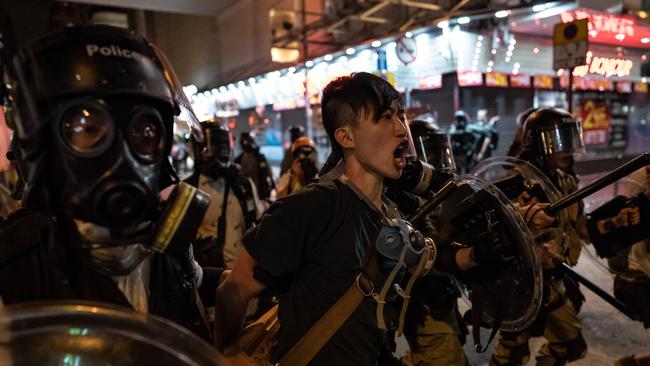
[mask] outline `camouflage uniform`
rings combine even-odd
[[[530,352],[528,342],[530,338],[543,336],[548,342],[543,345],[537,354],[537,365],[562,365],[586,356],[587,345],[581,333],[582,327],[581,322],[577,315],[583,299],[575,283],[551,269],[544,269],[543,273],[544,277],[543,302],[538,316],[530,327],[520,332],[499,332],[498,342],[489,365],[519,365],[527,363],[530,357]],[[585,224],[584,205],[580,201],[566,209],[571,226],[565,234],[566,246],[563,255],[569,265],[575,265],[581,252],[581,239],[578,233],[580,226]],[[563,196],[578,190],[578,181],[576,177],[558,170],[553,178]]]

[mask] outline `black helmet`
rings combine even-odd
[[[160,51],[142,37],[126,30],[107,26],[68,27],[32,42],[14,57],[8,77],[10,84],[6,117],[18,140],[20,158],[23,162],[26,188],[24,203],[38,202],[29,192],[46,182],[63,210],[82,220],[109,227],[123,227],[151,219],[161,189],[170,182],[173,173],[168,157],[171,148],[173,124],[180,119],[193,126],[192,130],[201,140],[200,127],[170,66]]]
[[[454,171],[456,167],[451,147],[449,136],[436,127],[431,123],[420,120],[415,120],[410,122],[410,128],[416,152],[419,160],[429,164],[438,171],[449,170]]]
[[[255,133],[250,131],[248,132],[242,132],[240,135],[240,145],[243,151],[249,152],[253,152],[258,150],[259,148],[255,140],[254,134]]]
[[[526,119],[533,113],[539,109],[535,107],[530,107],[525,110],[517,115],[516,120],[516,128],[514,137],[511,145],[507,153],[507,156],[516,156],[521,148],[523,141],[523,126]]]
[[[304,136],[304,128],[300,125],[291,125],[288,130],[290,137],[290,139],[291,143],[295,142],[298,138]]]
[[[524,122],[522,132],[523,154],[530,154],[529,160],[536,160],[541,163],[545,161],[552,155],[558,153],[584,153],[584,146],[581,125],[566,111],[555,108],[541,108],[530,115]]]
[[[466,114],[463,110],[459,110],[455,112],[454,117],[455,122],[460,125],[466,125],[469,121],[469,120]]]
[[[200,123],[202,128],[205,140],[201,153],[202,166],[209,169],[214,167],[221,168],[225,168],[229,166],[232,155],[233,143],[232,136],[228,128],[222,123],[216,120],[211,120]]]

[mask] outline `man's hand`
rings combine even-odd
[[[637,225],[640,223],[641,217],[640,213],[639,208],[635,206],[636,207],[626,207],[622,209],[612,221],[616,228],[620,228],[624,227]]]
[[[541,229],[546,228],[553,225],[556,221],[556,217],[548,215],[545,211],[545,208],[549,205],[545,203],[533,203],[523,206],[519,205],[519,212],[526,222],[528,227],[534,232]]]
[[[214,342],[216,347],[221,350],[234,338],[241,327],[247,308],[248,302],[254,297],[260,294],[264,287],[263,285],[255,280],[253,276],[253,269],[256,262],[244,248],[236,261],[233,268],[217,289],[215,304],[215,313]]]

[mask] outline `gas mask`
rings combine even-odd
[[[79,99],[67,101],[54,115],[52,129],[59,160],[62,166],[60,181],[63,185],[60,194],[60,203],[74,218],[118,230],[152,219],[160,189],[159,178],[169,144],[164,122],[173,119],[171,108],[159,109],[145,103],[137,104],[132,101],[101,99]]]
[[[171,148],[174,123],[189,126],[196,141],[203,139],[200,127],[176,77],[163,54],[140,36],[122,29],[104,26],[66,28],[35,41],[19,52],[13,60],[11,72],[10,104],[7,108],[7,121],[20,142],[17,154],[24,163],[26,189],[23,199],[26,206],[40,209],[42,192],[48,191],[51,206],[56,207],[57,213],[75,222],[81,237],[82,252],[89,253],[91,263],[100,262],[101,272],[109,274],[125,274],[152,252],[186,253],[194,233],[209,202],[207,196],[195,188],[182,183],[177,185],[167,201],[160,200],[160,191],[179,180],[168,159]]]
[[[205,143],[201,150],[201,160],[203,173],[213,176],[217,176],[222,175],[231,164],[231,160],[233,145],[232,135],[226,126],[219,122],[215,121],[207,121],[201,123],[205,139]]]
[[[386,218],[375,242],[375,247],[380,256],[380,269],[385,277],[384,283],[379,293],[373,293],[373,297],[377,303],[376,316],[379,328],[396,330],[400,336],[403,331],[404,321],[410,298],[410,294],[416,280],[427,275],[432,268],[436,258],[436,246],[431,238],[425,237],[405,220],[395,217],[391,219]],[[398,310],[395,306],[386,306],[386,304],[399,304],[400,297],[402,301]],[[404,274],[406,269],[410,275]]]
[[[256,142],[254,137],[249,133],[242,133],[240,136],[240,145],[243,151],[248,152],[254,152],[259,150],[259,147]]]
[[[425,237],[403,218],[396,207],[388,201],[384,205],[386,213],[380,212],[382,219],[382,226],[376,239],[374,245],[378,254],[379,268],[384,278],[383,287],[376,292],[374,287],[369,295],[377,302],[376,317],[379,328],[397,330],[398,334],[402,334],[411,291],[417,279],[427,275],[432,268],[436,258],[437,249],[432,239]],[[374,209],[374,205],[365,196],[349,179],[345,174],[340,174],[336,179],[347,185],[356,195],[370,207]],[[400,297],[402,302],[398,311],[395,306],[399,303]],[[406,285],[402,286],[406,276]],[[405,272],[409,273],[408,277]]]

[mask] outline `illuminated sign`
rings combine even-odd
[[[607,14],[603,14],[591,11],[580,9],[570,12],[566,12],[560,14],[563,23],[565,23],[580,19],[589,19],[589,30],[599,32],[608,32],[618,34],[623,34],[627,36],[635,36],[635,25],[634,18],[630,18]]]
[[[504,73],[494,72],[488,72],[490,73],[486,73],[486,86],[493,87],[508,87],[508,75]]]
[[[579,19],[588,19],[589,40],[593,42],[622,46],[645,48],[647,40],[650,36],[650,28],[637,24],[636,18],[629,16],[623,16],[607,13],[595,11],[590,9],[581,8],[572,11],[561,13],[560,18],[563,23],[570,22]]]
[[[634,91],[638,93],[647,93],[648,91],[648,87],[647,83],[643,82],[635,82],[634,85]]]
[[[588,74],[587,73],[601,75],[606,77],[615,76],[629,76],[632,68],[634,64],[632,60],[624,59],[601,57],[593,57],[592,53],[590,50],[587,55],[586,65],[579,66],[574,69],[573,75],[582,77]]]
[[[588,77],[574,77],[573,90],[589,90],[608,91],[613,90],[613,81],[609,79]],[[568,88],[569,79],[567,74],[563,74],[560,78],[560,84],[561,88]]]
[[[479,86],[483,85],[483,76],[481,72],[477,71],[462,71],[464,72],[459,71],[457,74],[458,80],[458,85],[462,87],[465,86]]]
[[[548,75],[535,75],[533,79],[533,84],[534,88],[539,89],[553,89],[553,77]]]
[[[616,85],[616,89],[618,93],[631,93],[632,91],[632,82],[630,81],[624,81],[620,80],[622,81],[617,81]]]
[[[520,87],[527,88],[531,86],[530,78],[530,74],[521,74],[513,75],[515,74],[511,75],[510,76],[510,83],[511,87]],[[552,86],[552,78],[551,80],[551,88]]]
[[[434,75],[429,75],[422,77],[419,81],[419,89],[423,90],[430,89],[437,89],[442,87],[442,75],[440,74],[432,74]]]
[[[608,136],[611,119],[611,114],[608,107],[602,104],[598,104],[592,100],[587,100],[582,105],[581,111],[584,142],[587,145],[607,144],[608,140]]]

